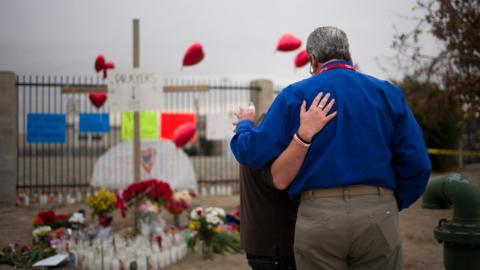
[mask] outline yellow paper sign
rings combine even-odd
[[[157,112],[140,112],[140,136],[142,140],[158,140],[159,136],[158,121],[158,116]],[[121,138],[123,141],[132,139],[134,134],[134,116],[133,112],[122,112],[121,134]]]

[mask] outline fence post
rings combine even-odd
[[[0,135],[2,143],[0,149],[0,203],[7,204],[14,204],[16,200],[16,184],[18,173],[17,167],[18,131],[18,92],[16,86],[16,73],[0,71],[0,92],[2,96],[0,99]]]
[[[253,91],[252,100],[255,106],[258,117],[264,113],[266,113],[271,104],[273,100],[273,83],[271,80],[261,79],[259,80],[255,80],[251,81],[250,86],[255,87],[261,89],[258,91]]]

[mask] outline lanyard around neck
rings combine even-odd
[[[321,69],[319,73],[320,73],[333,69],[340,68],[347,69],[355,71],[355,68],[351,65],[346,64],[342,63],[337,63],[339,64],[331,64],[326,66]]]

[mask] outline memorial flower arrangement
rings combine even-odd
[[[181,227],[180,222],[180,214],[184,212],[189,210],[192,199],[192,198],[196,196],[196,194],[187,190],[183,190],[184,191],[175,192],[171,200],[167,201],[164,206],[167,210],[169,212],[174,216],[174,226],[178,228],[180,228]]]
[[[207,259],[211,258],[212,253],[239,252],[240,248],[238,237],[238,233],[230,230],[225,227],[226,212],[221,208],[211,207],[204,209],[201,207],[197,207],[191,211],[190,215],[189,228],[191,235],[188,241],[188,245],[193,249],[199,244],[201,244],[202,253],[203,257]]]
[[[172,199],[166,202],[164,206],[169,212],[175,215],[175,214],[179,214],[189,209],[191,204],[192,198],[196,196],[196,194],[187,190],[185,190],[174,193]]]
[[[139,205],[138,211],[140,215],[140,218],[149,223],[153,220],[156,215],[160,212],[160,208],[155,204],[149,201],[148,201]]]
[[[155,203],[159,206],[163,206],[167,201],[172,200],[173,192],[169,184],[163,181],[156,179],[143,180],[145,181],[136,182],[131,184],[123,191],[122,196],[123,200],[130,206],[143,201],[148,200]]]
[[[68,222],[69,216],[64,214],[60,214],[54,213],[56,212],[52,210],[48,210],[46,211],[40,211],[38,212],[36,217],[34,217],[33,222],[34,227],[47,226],[51,227],[53,229],[64,227],[68,227]]]
[[[85,215],[81,212],[75,212],[69,217],[68,221],[71,229],[77,230],[83,228],[85,225]]]
[[[36,262],[56,254],[55,250],[49,247],[43,248],[39,246],[34,246],[30,247],[26,245],[22,245],[18,243],[13,244],[9,244],[8,246],[3,248],[0,252],[0,265],[3,264],[12,266],[16,268],[29,268]]]
[[[86,203],[92,210],[92,216],[98,216],[99,224],[103,227],[108,227],[114,219],[109,215],[115,209],[116,201],[116,197],[115,193],[111,192],[106,189],[102,187],[93,195],[86,197]]]

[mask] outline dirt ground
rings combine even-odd
[[[412,206],[401,212],[400,217],[401,236],[403,243],[404,269],[411,270],[416,269],[420,270],[425,269],[433,270],[438,269],[443,269],[443,247],[433,238],[433,229],[437,224],[439,219],[444,218],[451,219],[452,214],[451,210],[427,210],[421,208],[421,199]],[[4,246],[11,242],[18,241],[22,243],[28,243],[31,241],[32,219],[40,209],[35,207],[11,207],[1,206],[0,211],[0,246]],[[194,254],[190,252],[183,260],[165,269],[168,270],[192,270],[196,269],[227,270],[232,270],[249,269],[243,254],[215,255],[214,259],[209,261],[202,260],[198,254]],[[195,198],[193,205],[212,206],[218,206],[230,210],[234,209],[239,203],[239,195],[231,196],[201,197]],[[133,225],[132,218],[123,219],[116,214],[114,217],[114,229]],[[86,208],[83,204],[52,208],[60,213],[67,213],[72,212],[81,208]],[[479,177],[480,166],[470,166],[465,173]],[[4,266],[0,265],[0,269],[14,269]]]

